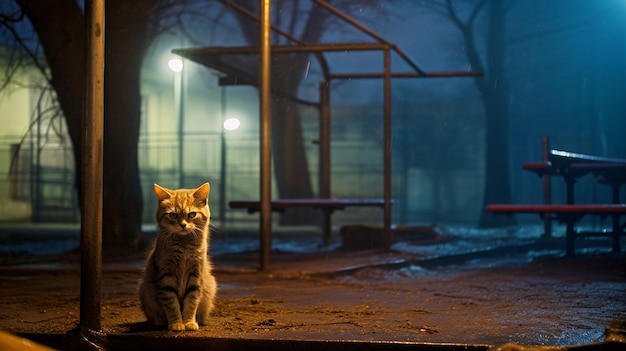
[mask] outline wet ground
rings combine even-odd
[[[509,342],[528,345],[582,345],[604,341],[607,326],[614,321],[626,321],[626,254],[610,254],[610,241],[601,238],[578,240],[576,258],[562,258],[565,242],[558,228],[554,238],[541,238],[541,227],[531,226],[508,229],[478,230],[465,227],[433,227],[434,235],[406,234],[396,237],[392,252],[385,253],[377,249],[345,250],[338,236],[329,247],[319,247],[320,235],[303,231],[282,230],[274,236],[270,271],[258,272],[257,237],[249,232],[215,231],[211,251],[220,288],[218,305],[211,322],[196,332],[175,333],[156,329],[146,323],[140,310],[136,293],[144,258],[142,254],[120,257],[105,257],[102,298],[102,327],[115,349],[156,348],[167,349],[168,341],[206,343],[224,349],[243,349],[247,341],[273,348],[287,341],[282,349],[300,348],[307,342],[314,342],[313,350],[319,347],[318,341],[391,342],[393,347],[435,345],[467,345],[484,348]],[[0,330],[23,335],[62,348],[66,333],[77,325],[79,318],[79,271],[77,254],[54,252],[53,246],[59,243],[63,251],[76,244],[74,234],[62,230],[63,236],[49,234],[45,255],[32,255],[38,250],[26,251],[36,243],[21,243],[3,229],[0,266]],[[36,234],[22,231],[23,238]]]

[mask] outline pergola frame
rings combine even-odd
[[[384,78],[385,149],[384,154],[384,201],[385,250],[389,250],[391,243],[391,186],[391,117],[390,92],[391,77],[445,77],[478,76],[479,72],[448,72],[428,73],[422,70],[395,46],[322,0],[312,0],[318,5],[375,39],[380,44],[353,44],[348,50],[382,50],[384,55],[383,73],[347,74],[331,74],[322,53],[339,49],[342,44],[326,45],[310,45],[270,25],[270,0],[259,0],[261,7],[260,18],[228,0],[221,0],[228,6],[260,22],[260,48],[224,48],[219,50],[259,51],[259,78],[261,125],[261,235],[261,269],[268,268],[271,233],[270,183],[271,165],[270,132],[270,52],[310,52],[317,57],[324,73],[324,80],[320,85],[321,126],[320,131],[320,197],[330,197],[330,80],[335,79]],[[85,5],[85,29],[86,35],[85,56],[86,60],[85,77],[85,90],[82,156],[81,240],[80,322],[75,332],[75,347],[83,349],[106,349],[106,336],[101,329],[102,230],[102,183],[104,107],[104,34],[105,0],[86,0]],[[392,73],[390,53],[393,49],[416,71],[409,73]],[[297,45],[283,48],[270,46],[270,29],[293,40]],[[189,49],[174,51],[184,56],[193,52]]]
[[[376,43],[348,43],[314,44],[304,42],[274,26],[268,25],[271,30],[293,41],[297,45],[271,45],[271,53],[309,53],[316,57],[322,69],[323,80],[320,84],[319,171],[319,198],[331,198],[330,111],[330,85],[332,80],[345,79],[383,79],[384,83],[383,93],[384,97],[383,107],[384,121],[384,146],[383,169],[384,217],[383,230],[385,251],[390,251],[391,245],[391,78],[427,78],[472,77],[481,76],[482,72],[465,71],[425,72],[398,47],[329,4],[322,0],[312,0],[318,5],[377,41]],[[219,81],[228,86],[234,82],[255,85],[263,80],[262,73],[270,71],[262,66],[270,62],[260,62],[258,79],[218,59],[225,55],[250,55],[262,53],[263,41],[259,47],[254,46],[175,49],[171,52],[224,73],[228,75]],[[383,63],[382,72],[366,73],[331,73],[328,63],[323,54],[330,52],[356,52],[359,51],[381,51],[383,55]],[[265,270],[269,265],[269,257],[271,249],[271,224],[264,223],[271,219],[271,209],[269,205],[271,196],[270,183],[261,181],[260,269]],[[408,72],[391,72],[391,50],[399,55],[414,71]],[[221,0],[224,4],[262,24],[264,20],[242,7],[227,0]],[[261,175],[271,173],[271,158],[261,159]],[[269,106],[270,93],[260,95],[260,106]],[[324,212],[322,225],[325,229],[330,226],[330,214]],[[271,149],[269,140],[261,143],[261,154]],[[261,110],[261,127],[270,120],[270,116],[264,116]],[[291,98],[298,101],[294,93]],[[286,95],[292,92],[279,92]],[[269,41],[269,35],[263,36]]]

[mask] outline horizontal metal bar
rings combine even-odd
[[[389,45],[377,43],[333,43],[329,44],[288,45],[275,45],[270,48],[273,53],[289,53],[306,52],[310,53],[317,52],[359,51],[372,51],[389,49]],[[232,47],[209,47],[181,49],[173,49],[172,53],[190,58],[199,55],[224,55],[247,54],[258,54],[259,50],[258,46],[236,46]]]
[[[391,78],[435,78],[458,77],[473,77],[482,76],[483,72],[471,71],[443,71],[441,72],[426,72],[422,73],[414,72],[405,72],[391,73]],[[333,74],[329,76],[329,79],[373,79],[384,78],[385,74],[383,73],[346,73],[342,74]]]

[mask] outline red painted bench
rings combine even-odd
[[[324,244],[330,244],[331,227],[330,216],[335,210],[342,210],[348,207],[385,207],[385,200],[381,198],[292,198],[290,199],[275,199],[270,202],[272,211],[277,211],[282,212],[290,208],[303,207],[315,208],[322,210],[324,214],[322,228]],[[236,200],[228,202],[231,208],[236,208],[247,209],[248,213],[253,213],[260,210],[260,201],[256,200]]]
[[[574,256],[575,252],[575,239],[582,236],[599,235],[611,236],[613,239],[613,252],[618,254],[621,250],[620,245],[620,236],[625,234],[626,223],[621,225],[619,223],[620,216],[626,215],[626,204],[490,204],[485,208],[489,212],[499,214],[535,213],[542,217],[550,216],[562,223],[566,224],[566,256]],[[575,224],[586,215],[596,215],[602,217],[612,216],[613,220],[613,227],[611,232],[575,232]]]

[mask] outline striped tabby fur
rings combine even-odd
[[[217,287],[208,253],[210,212],[208,204],[209,184],[206,183],[196,189],[182,189],[172,190],[154,184],[154,189],[159,203],[156,217],[158,225],[157,235],[147,261],[139,292],[142,308],[149,322],[159,326],[167,326],[170,331],[198,330],[198,324],[205,324],[214,306]]]

